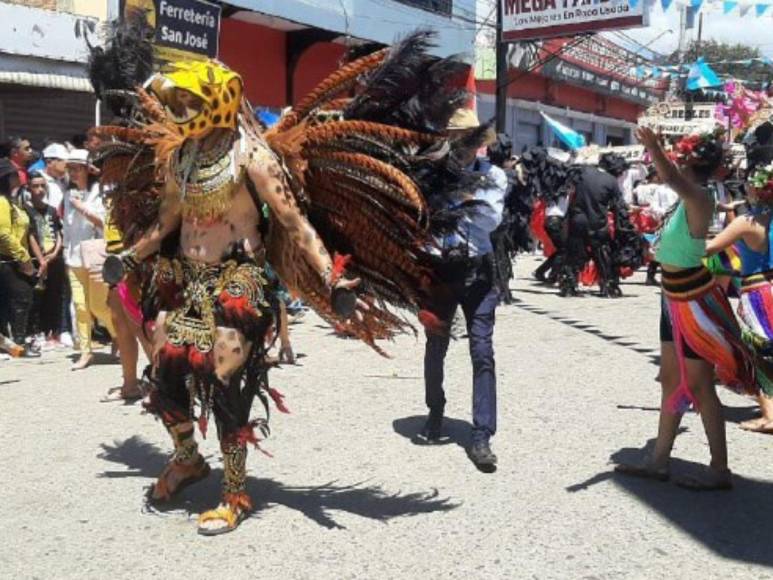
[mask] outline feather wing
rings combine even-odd
[[[363,281],[357,292],[371,308],[361,311],[362,320],[341,321],[333,314],[330,299],[317,273],[310,269],[279,224],[272,224],[268,257],[282,279],[327,320],[381,351],[375,342],[413,328],[405,319],[391,311],[395,308],[418,314],[422,322],[435,318],[430,313],[438,260],[433,252],[437,237],[457,228],[458,222],[477,208],[468,195],[481,185],[481,177],[464,169],[459,161],[469,149],[478,149],[489,128],[474,132],[466,139],[450,145],[444,131],[452,114],[469,96],[455,82],[466,68],[456,56],[438,60],[428,53],[434,35],[427,31],[417,31],[393,47],[355,60],[326,80],[264,136],[268,144],[283,161],[298,201],[330,252],[350,257],[346,273]],[[333,104],[342,106],[340,113],[321,121],[316,112],[334,109]],[[355,86],[359,89],[345,101],[335,99]]]

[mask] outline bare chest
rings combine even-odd
[[[184,255],[190,259],[210,263],[217,263],[229,257],[238,244],[242,244],[247,252],[257,252],[264,246],[258,229],[261,217],[251,196],[244,185],[241,185],[232,198],[227,210],[217,220],[202,220],[195,218],[187,218],[183,220],[181,232],[181,245]]]

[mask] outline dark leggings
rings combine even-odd
[[[674,343],[673,329],[665,298],[661,298],[661,310],[659,334],[660,334],[660,341]],[[685,358],[696,360],[702,360],[702,357],[695,352],[689,345],[686,340],[682,336],[683,352]]]
[[[34,280],[18,271],[16,263],[3,261],[0,265],[0,286],[2,290],[0,294],[3,298],[3,302],[0,306],[0,331],[4,334],[10,332],[10,338],[20,345],[24,344],[27,333],[28,322],[33,300],[33,290]]]

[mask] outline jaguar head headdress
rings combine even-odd
[[[243,86],[241,77],[221,63],[214,60],[178,62],[169,65],[168,70],[154,75],[147,84],[148,90],[157,97],[164,106],[169,120],[175,124],[181,136],[195,139],[204,137],[214,129],[221,128],[236,130],[238,113],[241,105]]]

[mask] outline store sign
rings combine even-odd
[[[719,124],[715,117],[716,103],[693,103],[689,104],[679,101],[661,102],[647,110],[638,120],[639,126],[647,126],[662,134],[669,135],[684,135],[710,132],[716,129]]]
[[[593,145],[588,147],[582,148],[577,150],[576,163],[585,164],[597,165],[601,157],[605,154],[611,153],[622,157],[630,163],[638,163],[643,161],[645,152],[644,146],[640,145],[601,147]]]
[[[158,56],[163,60],[173,60],[194,57],[217,57],[221,14],[221,6],[202,0],[123,0],[123,13],[126,17],[131,13],[143,13],[151,26],[155,31],[154,43],[158,50]]]
[[[601,30],[648,26],[647,13],[644,0],[635,3],[628,0],[498,0],[502,2],[503,24],[503,41],[513,41],[570,35]]]
[[[631,63],[641,62],[641,57],[599,36],[585,39],[581,44],[573,44],[571,38],[554,38],[537,43],[538,47],[537,51],[516,50],[511,62],[514,67],[529,70],[533,70],[549,78],[590,89],[594,92],[620,98],[647,106],[659,100],[667,87],[667,81],[662,79],[642,81],[631,74]],[[546,62],[543,66],[539,66],[539,62]]]

